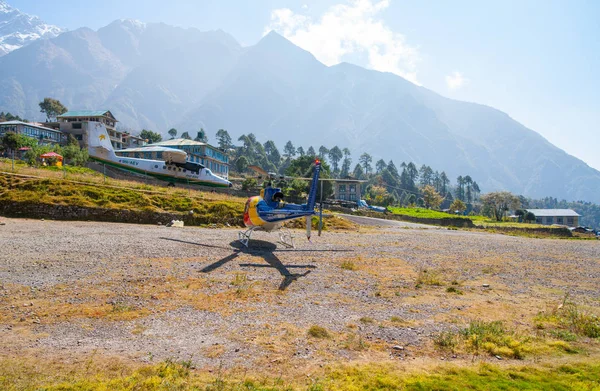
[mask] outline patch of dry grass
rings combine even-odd
[[[320,326],[314,325],[308,329],[307,334],[312,337],[322,339],[331,337],[330,334],[326,328]]]
[[[575,340],[577,336],[600,339],[600,317],[590,311],[585,309],[573,302],[568,300],[568,296],[565,296],[564,300],[559,304],[553,307],[548,311],[540,312],[536,318],[536,328],[539,330],[547,330],[553,335],[558,337],[566,341],[571,340]]]

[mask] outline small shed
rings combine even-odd
[[[571,209],[527,209],[527,212],[533,213],[536,217],[536,224],[550,225],[554,224],[561,225],[565,225],[569,227],[575,227],[579,225],[579,218],[581,215]]]
[[[63,157],[60,155],[54,152],[46,152],[48,153],[41,154],[40,157],[41,158],[43,159],[45,165],[45,160],[48,159],[54,159],[56,163],[55,164],[56,166],[61,167],[62,167]]]

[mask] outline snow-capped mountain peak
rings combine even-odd
[[[66,30],[56,26],[44,23],[40,18],[26,14],[11,6],[4,1],[0,0],[0,57],[10,52],[26,45],[40,38],[52,38],[57,36]]]

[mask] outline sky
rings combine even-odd
[[[220,0],[208,1],[186,0],[105,0],[101,2],[18,0],[7,0],[10,4],[49,23],[73,30],[83,26],[98,29],[117,19],[128,18],[207,30],[223,29],[245,46],[253,45],[272,28],[315,55],[321,62],[330,65],[345,61],[372,69],[394,73],[449,98],[489,105],[505,112],[555,145],[600,170],[600,9],[600,0],[520,0],[487,1],[465,0],[446,1],[356,0]]]

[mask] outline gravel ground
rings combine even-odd
[[[0,326],[1,356],[15,356],[27,352],[75,356],[100,352],[143,362],[168,359],[191,360],[199,367],[238,366],[242,367],[299,365],[305,361],[324,364],[352,359],[374,361],[392,357],[405,358],[438,355],[430,342],[439,331],[459,327],[474,319],[503,320],[516,327],[532,328],[535,314],[561,302],[565,296],[594,311],[600,307],[600,241],[533,239],[446,229],[421,229],[411,226],[362,227],[356,232],[325,233],[309,243],[296,231],[297,249],[285,249],[275,243],[277,234],[256,233],[247,251],[236,243],[237,230],[229,229],[172,228],[123,224],[2,219],[0,229]],[[314,325],[326,328],[331,337],[320,339],[309,336],[306,331]],[[452,283],[465,294],[459,295],[445,292]]]

